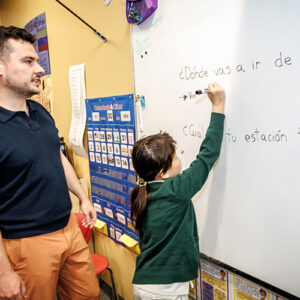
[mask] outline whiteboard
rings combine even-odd
[[[209,124],[211,105],[206,95],[195,96],[195,90],[206,87],[210,81],[218,81],[226,89],[226,123],[221,155],[204,188],[195,197],[195,207],[198,223],[201,252],[296,296],[300,296],[300,129],[300,99],[299,95],[300,77],[300,41],[299,37],[300,23],[300,2],[295,0],[258,0],[254,1],[236,0],[192,0],[186,1],[176,0],[168,1],[159,1],[159,7],[153,16],[139,26],[132,26],[132,44],[134,64],[135,94],[145,96],[145,108],[141,109],[140,136],[156,133],[162,130],[169,132],[177,141],[177,150],[186,168],[195,157]]]

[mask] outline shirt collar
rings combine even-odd
[[[8,110],[2,107],[0,107],[0,122],[4,123],[6,122],[16,114],[16,112]]]
[[[26,100],[29,111],[29,116],[31,112],[37,110],[37,108],[35,104],[36,102],[32,100]]]
[[[154,180],[152,181],[148,181],[147,184],[158,183],[162,183],[165,181],[163,180]]]
[[[14,116],[17,112],[18,111],[12,111],[4,108],[0,106],[0,122],[5,123]],[[32,100],[26,100],[29,111],[29,114],[36,109],[34,105]]]

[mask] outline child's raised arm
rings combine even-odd
[[[175,197],[182,200],[190,200],[203,186],[210,172],[220,153],[224,128],[224,111],[225,93],[223,88],[217,83],[210,83],[208,86],[209,91],[208,96],[212,103],[212,111],[210,123],[206,133],[206,136],[201,145],[200,150],[196,158],[192,163],[189,168],[185,170],[180,174],[174,177],[172,186]]]

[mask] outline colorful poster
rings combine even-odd
[[[227,300],[225,299],[233,300],[286,300],[286,298],[279,297],[279,296],[265,288],[234,274],[226,269],[203,258],[201,258],[201,272],[202,300]]]
[[[36,51],[39,56],[39,64],[44,68],[45,72],[46,73],[42,76],[48,75],[52,72],[50,72],[49,52],[48,39],[47,35],[46,18],[45,13],[42,13],[30,21],[25,25],[25,29],[33,35],[35,39],[35,43],[34,44]]]
[[[52,105],[53,101],[52,90],[52,81],[50,73],[50,65],[49,58],[48,43],[46,23],[46,17],[44,12],[30,21],[25,25],[25,29],[33,35],[35,40],[34,45],[36,51],[39,56],[39,63],[44,69],[46,73],[42,75],[41,82],[41,93],[30,98],[36,101],[45,107],[50,114],[53,110]]]
[[[231,288],[232,299],[237,300],[282,300],[285,298],[282,298],[274,294],[265,288],[255,284],[245,279],[235,275],[231,274],[229,277]]]
[[[31,99],[38,102],[45,107],[50,114],[53,112],[52,102],[53,104],[52,82],[51,75],[46,75],[48,76],[43,76],[41,79],[41,90],[40,94],[35,95],[31,97]]]
[[[136,174],[133,168],[131,160],[131,153],[135,139],[135,129],[134,98],[132,94],[119,96],[90,99],[86,99],[87,127],[87,137],[91,182],[92,200],[97,212],[98,219],[106,223],[107,227],[108,235],[117,242],[120,243],[120,237],[125,234],[138,241],[138,235],[133,229],[132,222],[130,218],[130,193],[136,184]]]
[[[228,271],[211,263],[204,259],[201,259],[201,270],[202,290],[203,300],[225,300],[229,299],[228,296]]]

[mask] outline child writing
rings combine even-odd
[[[218,83],[212,83],[208,85],[209,91],[208,96],[212,103],[212,111],[210,123],[196,159],[191,163],[190,167],[181,173],[181,161],[176,154],[176,143],[168,133],[160,133],[146,137],[136,142],[133,148],[132,155],[133,165],[140,179],[131,194],[131,216],[135,223],[135,227],[140,235],[141,254],[137,257],[135,274],[133,279],[135,300],[155,299],[188,300],[189,282],[198,276],[199,250],[197,227],[194,209],[191,199],[201,188],[204,184],[212,167],[219,156],[222,142],[224,122],[224,110],[225,92]]]

